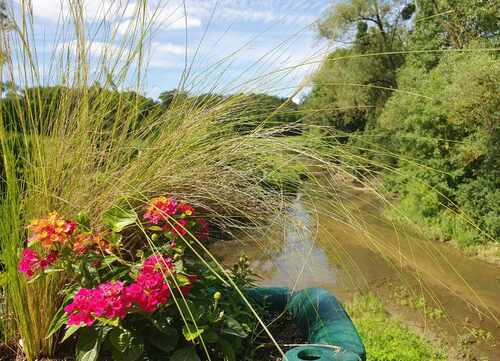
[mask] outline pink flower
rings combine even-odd
[[[161,255],[152,255],[145,260],[141,269],[141,273],[159,273],[163,275],[168,276],[174,272],[174,264],[172,258],[168,257],[165,257]]]
[[[135,282],[128,286],[125,291],[126,297],[129,302],[136,305],[145,312],[150,313],[154,312],[159,306],[167,303],[170,296],[170,288],[163,275],[157,272],[151,273],[141,273],[138,277]]]
[[[125,294],[125,288],[123,282],[107,282],[100,285],[93,289],[81,288],[76,294],[72,302],[63,309],[69,316],[68,321],[68,325],[78,325],[85,324],[89,326],[93,324],[97,318],[104,318],[112,320],[117,318],[124,319],[127,314],[131,304]]]
[[[55,250],[50,252],[45,258],[41,258],[39,254],[34,250],[30,248],[25,248],[22,253],[18,268],[20,272],[25,274],[27,278],[31,278],[37,273],[45,269],[57,260],[60,254]]]
[[[22,253],[21,258],[19,262],[18,267],[19,272],[24,273],[28,279],[33,277],[36,272],[40,270],[40,259],[38,253],[34,250],[29,248],[25,248]]]
[[[90,327],[95,321],[97,305],[103,302],[100,292],[94,289],[81,288],[75,295],[72,302],[63,309],[69,316],[67,324],[78,326],[82,324],[85,324]]]
[[[129,302],[136,305],[145,312],[150,313],[154,312],[160,305],[167,303],[170,296],[170,288],[165,278],[169,276],[175,271],[173,262],[171,258],[158,255],[154,255],[146,259],[135,282],[129,285],[125,291],[126,297]]]
[[[125,318],[126,315],[131,305],[128,301],[125,296],[125,288],[123,282],[118,281],[116,282],[109,282],[101,284],[96,288],[101,294],[105,301],[100,307],[102,308],[100,317],[104,317],[110,319],[114,319],[117,317],[121,319]]]
[[[154,225],[158,224],[162,221],[166,220],[171,216],[175,215],[177,212],[178,203],[175,199],[162,196],[161,197],[153,198],[150,202],[146,209],[146,211],[143,216],[149,223]]]

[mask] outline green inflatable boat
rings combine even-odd
[[[366,361],[366,352],[362,341],[348,314],[334,295],[322,288],[310,288],[299,291],[293,292],[286,288],[267,288],[256,288],[248,290],[249,297],[258,303],[275,312],[288,311],[294,319],[298,327],[307,338],[309,345],[300,346],[290,349],[285,353],[286,361],[301,361],[305,360],[328,361]]]

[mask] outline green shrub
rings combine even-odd
[[[469,53],[450,53],[443,56],[438,66],[429,72],[412,64],[405,66],[400,73],[399,82],[406,92],[399,92],[390,99],[379,120],[380,126],[391,132],[392,147],[401,155],[397,165],[397,171],[385,177],[386,188],[399,197],[399,209],[413,221],[428,226],[432,233],[443,239],[453,239],[464,246],[500,239],[500,206],[498,190],[500,186],[498,151],[499,137],[498,123],[500,66],[494,54],[477,50]]]

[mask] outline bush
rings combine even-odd
[[[500,67],[495,55],[480,51],[468,53],[450,53],[443,56],[438,66],[429,72],[413,64],[406,65],[399,74],[399,83],[406,92],[399,92],[390,99],[379,120],[381,126],[392,133],[392,146],[401,156],[397,166],[397,173],[386,176],[386,187],[399,196],[401,210],[407,213],[412,220],[438,230],[441,239],[454,239],[464,246],[500,238],[500,205],[498,191],[500,185],[498,152],[499,136],[498,123]]]
[[[93,361],[110,352],[114,360],[133,361],[140,359],[200,360],[203,355],[215,360],[232,360],[243,351],[255,321],[238,291],[252,285],[252,275],[244,258],[228,275],[215,271],[218,266],[199,257],[201,242],[208,237],[208,224],[191,205],[165,197],[157,197],[148,204],[144,213],[138,216],[134,210],[115,207],[103,215],[103,222],[108,226],[99,232],[92,229],[87,217],[80,215],[77,220],[65,220],[53,211],[48,217],[32,221],[28,227],[31,234],[19,264],[19,269],[32,283],[41,277],[52,277],[54,273],[63,272],[65,301],[49,329],[50,336],[66,324],[64,341],[77,335],[76,360]]]

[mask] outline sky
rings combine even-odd
[[[328,7],[333,0],[151,0],[145,13],[154,19],[152,36],[147,41],[149,50],[146,57],[148,66],[143,91],[148,96],[155,98],[163,91],[179,87],[182,76],[188,68],[189,75],[184,85],[186,89],[194,93],[214,91],[219,93],[248,92],[264,92],[285,97],[293,96],[296,101],[304,93],[295,94],[296,89],[306,81],[330,49],[330,45],[319,39],[312,25]],[[84,19],[91,42],[88,49],[89,56],[97,63],[103,55],[118,56],[121,42],[126,42],[131,33],[131,21],[137,13],[137,0],[84,0]],[[69,0],[33,0],[33,14],[35,21],[35,39],[41,72],[47,74],[54,53],[67,51],[76,47],[76,36],[70,27],[61,27],[61,19],[68,19],[70,10],[68,6]],[[13,0],[14,13],[22,0]],[[114,30],[117,34],[112,40],[109,36]]]

